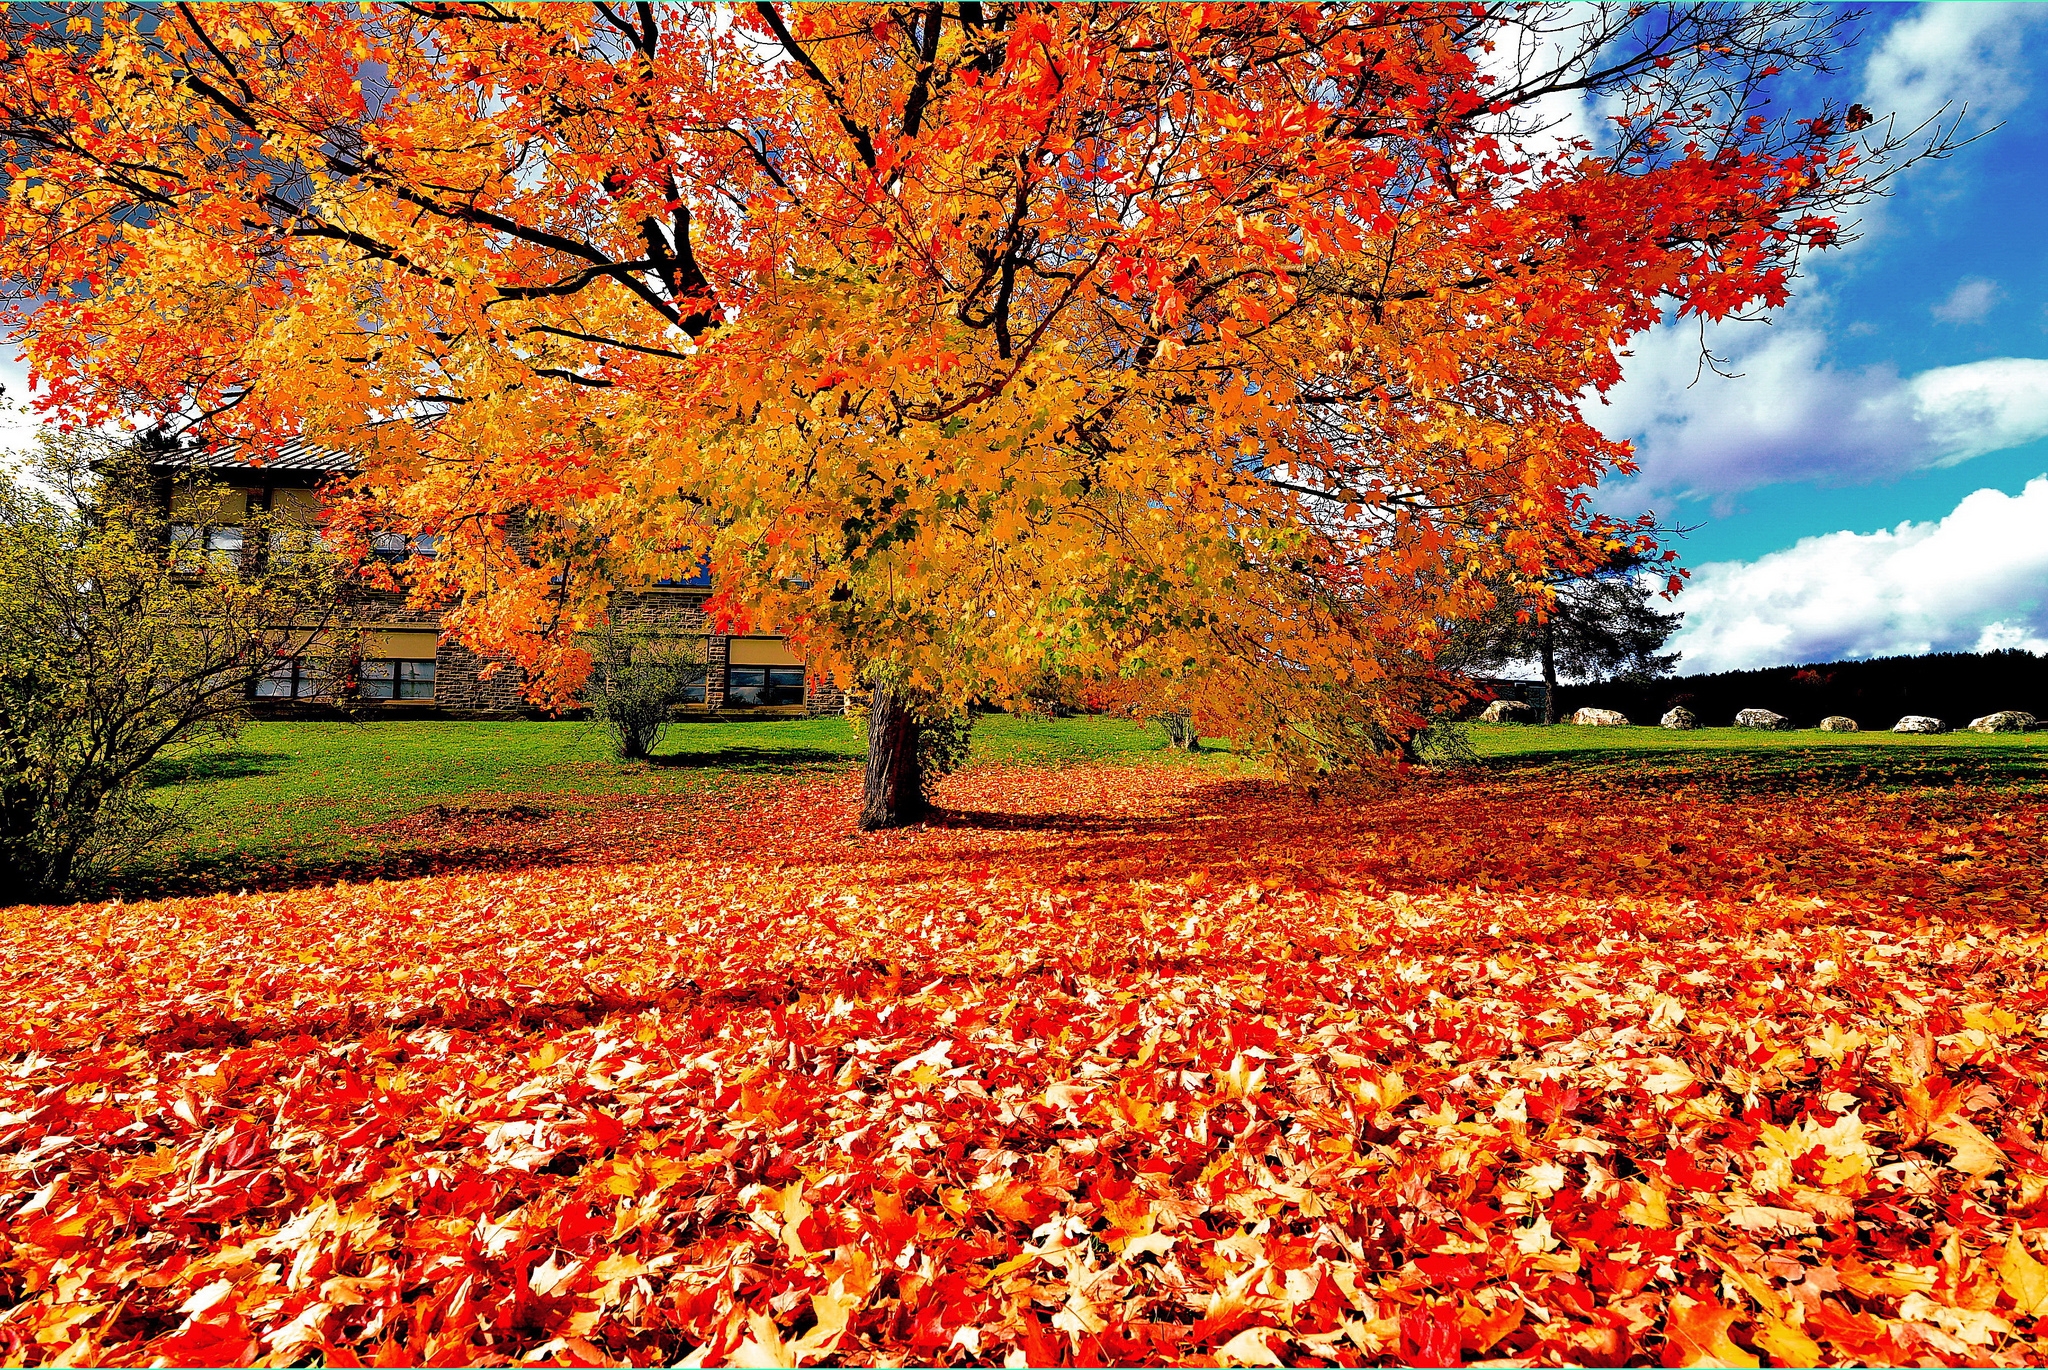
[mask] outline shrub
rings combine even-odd
[[[283,527],[286,520],[257,511],[239,524],[251,557],[190,558],[171,546],[168,529],[145,489],[136,455],[102,438],[43,434],[35,461],[45,484],[66,493],[63,500],[0,478],[0,903],[55,899],[92,884],[110,864],[131,859],[182,824],[176,815],[149,802],[146,792],[150,764],[198,744],[232,736],[260,676],[317,651],[336,601],[330,565],[314,548],[309,529]],[[303,548],[292,556],[266,555],[261,549],[283,544]]]
[[[704,686],[707,664],[701,640],[676,634],[627,629],[611,624],[591,642],[592,671],[584,693],[592,718],[606,729],[621,760],[640,760],[652,755],[677,710]]]

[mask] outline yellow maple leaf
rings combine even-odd
[[[2000,1281],[2018,1313],[2039,1317],[2048,1316],[2048,1266],[2034,1259],[2026,1249],[2017,1231],[2012,1235],[1996,1263]]]
[[[1667,1362],[1679,1366],[1758,1367],[1761,1360],[1732,1341],[1728,1335],[1728,1328],[1745,1317],[1740,1311],[1727,1308],[1711,1298],[1698,1299],[1680,1295],[1674,1298],[1664,1328],[1665,1335],[1676,1358]]]
[[[1812,1338],[1789,1322],[1765,1314],[1758,1317],[1755,1338],[1757,1345],[1777,1362],[1791,1366],[1819,1366],[1822,1362],[1823,1350]]]
[[[1948,1145],[1955,1153],[1950,1162],[1951,1167],[1966,1174],[1979,1178],[2006,1167],[2007,1159],[1996,1143],[1966,1119],[1955,1118],[1929,1132],[1928,1140]]]

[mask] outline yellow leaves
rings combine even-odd
[[[2007,1159],[1998,1145],[1966,1118],[1954,1118],[1929,1131],[1927,1140],[1948,1146],[1954,1151],[1949,1164],[1955,1169],[1974,1178],[1980,1179],[2007,1166]]]
[[[562,1260],[560,1253],[551,1253],[547,1261],[533,1268],[529,1276],[528,1282],[532,1292],[541,1297],[549,1297],[584,1271],[587,1263],[576,1259]]]
[[[1798,1210],[1764,1205],[1749,1204],[1732,1207],[1724,1218],[1729,1225],[1755,1232],[1811,1232],[1817,1225],[1812,1215]]]
[[[1780,1365],[1812,1367],[1825,1364],[1828,1358],[1822,1347],[1803,1331],[1789,1322],[1766,1313],[1757,1317],[1753,1339],[1758,1347]]]
[[[1622,1218],[1633,1224],[1654,1228],[1667,1228],[1672,1224],[1666,1192],[1652,1186],[1639,1184],[1630,1186],[1630,1199],[1622,1208]]]
[[[1994,1038],[2002,1039],[2017,1034],[2022,1026],[2022,1020],[2010,1011],[1995,1004],[1988,1003],[1965,1007],[1960,1015],[1966,1027],[1982,1030]]]
[[[1677,1094],[1697,1084],[1698,1080],[1691,1068],[1683,1063],[1668,1057],[1657,1057],[1654,1063],[1658,1068],[1644,1076],[1644,1087],[1655,1094],[1664,1095]]]
[[[1899,1317],[1910,1321],[1934,1324],[1966,1347],[1982,1347],[1991,1345],[2013,1331],[2012,1325],[2005,1319],[1988,1310],[1937,1302],[1925,1294],[1916,1291],[1906,1295],[1899,1305]],[[1960,1348],[1943,1347],[1952,1351]]]
[[[975,1189],[973,1194],[988,1210],[1007,1222],[1028,1224],[1038,1222],[1046,1201],[1034,1192],[1031,1186],[1008,1177],[990,1177],[990,1182]]]
[[[2048,1318],[2048,1266],[2035,1259],[2022,1241],[2016,1229],[1999,1253],[1995,1266],[2002,1287],[2012,1302],[2015,1315]]]
[[[1728,1335],[1730,1327],[1745,1319],[1741,1311],[1726,1308],[1713,1299],[1676,1295],[1673,1300],[1663,1329],[1670,1353],[1666,1363],[1677,1366],[1759,1367],[1759,1359],[1732,1341]]]
[[[1228,1097],[1243,1099],[1251,1098],[1259,1093],[1263,1085],[1266,1072],[1264,1066],[1253,1067],[1242,1052],[1234,1057],[1229,1066],[1218,1074],[1218,1083]]]
[[[1216,1354],[1220,1364],[1232,1366],[1260,1366],[1275,1367],[1287,1364],[1271,1346],[1272,1339],[1283,1334],[1278,1329],[1267,1327],[1251,1327],[1239,1332],[1218,1348]]]

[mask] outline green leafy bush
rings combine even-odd
[[[593,666],[584,697],[592,718],[609,732],[618,757],[625,760],[645,759],[653,753],[679,708],[703,690],[707,668],[702,639],[670,633],[628,629],[611,625],[591,643]]]

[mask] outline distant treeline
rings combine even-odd
[[[1727,727],[1741,708],[1766,708],[1787,716],[1795,727],[1812,727],[1828,715],[1847,715],[1867,729],[1888,728],[1906,714],[1933,715],[1956,727],[1997,710],[2024,710],[2048,719],[2048,658],[2015,649],[1984,653],[1944,653],[1673,677],[1643,682],[1622,681],[1559,686],[1559,719],[1568,719],[1573,710],[1588,706],[1618,710],[1637,724],[1655,724],[1668,709],[1680,704],[1694,712],[1703,726]]]

